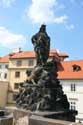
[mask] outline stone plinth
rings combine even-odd
[[[48,111],[47,113],[47,111],[41,112],[40,111],[32,112],[33,115],[39,116],[47,118],[57,119],[62,120],[68,121],[75,122],[75,117],[77,113],[77,111],[67,110],[68,111],[64,111],[52,112]]]
[[[14,115],[10,114],[9,115],[1,117],[0,118],[0,125],[13,125],[13,116]]]
[[[45,118],[40,116],[32,115],[33,116],[29,117],[29,125],[83,125],[82,123],[77,123],[71,122],[60,120],[53,119]]]

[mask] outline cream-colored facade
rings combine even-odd
[[[36,61],[35,58],[26,58],[28,59],[24,58],[23,59],[19,58],[21,59],[10,59],[9,62],[9,84],[8,99],[8,104],[14,103],[15,101],[15,95],[17,91],[18,93],[18,87],[20,83],[25,81],[27,77],[26,73],[27,69],[32,70],[35,65],[36,65]],[[17,72],[17,77],[16,75]],[[18,63],[19,62],[21,63]]]
[[[19,84],[25,81],[27,78],[26,72],[28,69],[31,70],[35,67],[36,63],[36,59],[34,58],[25,58],[11,59],[10,57],[9,64],[9,83],[8,98],[8,105],[14,104],[15,102],[15,98],[17,91],[18,93]],[[19,72],[20,75],[17,77],[16,76],[16,72]],[[53,58],[51,57],[48,59],[50,60]],[[19,61],[19,65],[18,63]]]

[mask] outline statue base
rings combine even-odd
[[[58,120],[54,119],[46,118],[40,116],[32,115],[33,116],[29,117],[29,125],[71,125],[71,124],[75,125],[77,124],[73,122],[73,123],[68,121],[62,120]]]
[[[77,111],[69,110],[67,111],[62,111],[54,112],[47,111],[45,112],[46,111],[43,112],[37,111],[30,113],[34,115],[43,117],[48,118],[61,120],[68,121],[75,122],[75,116],[77,115]]]

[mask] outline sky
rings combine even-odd
[[[21,47],[23,51],[24,50],[33,50],[33,46],[31,42],[31,37],[36,33],[37,33],[41,25],[42,24],[46,24],[46,28],[47,32],[51,39],[51,49],[55,49],[59,51],[61,53],[65,53],[69,55],[69,60],[78,60],[76,59],[82,60],[83,58],[83,0],[0,0],[0,56],[3,56],[9,53],[13,50],[13,48]]]

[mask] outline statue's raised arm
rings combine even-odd
[[[39,32],[35,34],[32,38],[32,42],[34,46],[34,48],[36,55],[37,61],[37,65],[45,65],[49,56],[50,46],[50,38],[46,32],[46,25],[41,25]]]

